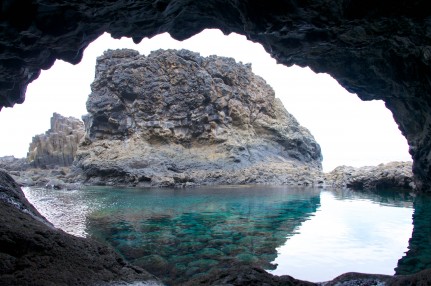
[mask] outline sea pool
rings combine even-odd
[[[312,281],[325,281],[349,271],[372,273],[393,274],[399,259],[405,255],[412,232],[413,197],[407,192],[384,190],[368,192],[339,191],[324,189],[260,186],[230,186],[226,187],[207,187],[187,189],[148,189],[93,187],[82,190],[52,190],[37,188],[24,188],[25,195],[38,210],[59,228],[78,236],[91,237],[112,246],[129,261],[141,266],[161,278],[170,286],[204,274],[213,269],[229,268],[239,263],[259,266],[276,275],[290,275],[296,278]],[[410,260],[405,258],[408,272],[412,272]]]

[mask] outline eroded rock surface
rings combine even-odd
[[[339,188],[349,188],[355,190],[369,190],[390,188],[409,189],[414,189],[415,187],[413,180],[412,167],[412,162],[391,162],[386,164],[381,164],[377,166],[368,166],[357,168],[346,166],[341,166],[336,168],[332,171],[325,174],[326,184],[332,187]]]
[[[279,62],[289,66],[293,64],[311,67],[314,71],[329,73],[348,90],[357,94],[363,100],[382,99],[393,113],[395,120],[408,141],[414,162],[413,169],[418,189],[431,190],[431,163],[429,159],[431,150],[430,132],[431,128],[431,27],[429,3],[425,0],[411,1],[379,2],[355,0],[331,2],[321,0],[307,1],[196,1],[174,0],[104,1],[72,1],[59,3],[45,0],[24,1],[3,1],[0,20],[2,28],[0,32],[0,108],[24,102],[26,85],[37,78],[41,69],[48,69],[58,58],[75,64],[79,62],[87,45],[104,32],[109,32],[115,37],[128,36],[139,42],[142,38],[168,32],[176,39],[183,40],[207,28],[217,28],[226,33],[235,32],[244,35],[249,39],[260,43]]]
[[[84,125],[81,120],[71,117],[65,117],[57,113],[54,113],[51,119],[51,128],[44,134],[34,136],[28,150],[27,159],[32,167],[41,168],[51,168],[72,165],[80,141],[84,135]]]
[[[97,60],[96,75],[87,104],[88,115],[84,118],[87,138],[79,148],[76,166],[82,169],[85,180],[90,184],[114,184],[168,186],[203,184],[233,184],[264,183],[313,185],[320,177],[322,155],[318,144],[308,130],[298,124],[295,118],[285,110],[280,100],[275,98],[273,89],[261,78],[253,74],[250,65],[236,63],[233,59],[213,56],[205,58],[190,51],[161,50],[153,52],[147,57],[132,50],[108,51]]]
[[[27,170],[30,166],[26,158],[16,158],[13,156],[3,156],[5,157],[0,157],[0,169],[4,169],[10,171],[23,171]]]
[[[27,200],[16,182],[6,173],[0,170],[0,285],[107,285],[112,282],[157,281],[155,277],[140,268],[129,265],[113,250],[92,240],[75,237],[53,227]]]

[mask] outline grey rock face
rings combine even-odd
[[[274,91],[263,79],[253,74],[250,65],[237,64],[233,59],[213,56],[206,58],[187,50],[158,50],[146,57],[133,50],[106,51],[97,61],[96,74],[87,104],[88,115],[84,117],[86,132],[86,139],[79,149],[76,165],[83,169],[90,183],[97,184],[103,182],[122,183],[134,185],[147,184],[162,186],[193,184],[251,183],[255,182],[298,183],[288,179],[291,173],[302,173],[307,169],[314,169],[316,174],[320,171],[322,158],[320,147],[308,130],[298,124],[295,118],[285,110],[281,102],[275,98]]]
[[[411,189],[415,188],[412,171],[412,162],[392,162],[385,164],[381,164],[377,166],[372,166],[356,168],[347,166],[341,166],[336,168],[331,172],[325,174],[327,185],[337,188],[343,188],[345,187],[356,190],[369,190],[389,188]]]
[[[81,61],[85,47],[105,31],[117,38],[124,36],[131,37],[135,42],[167,31],[176,39],[183,40],[207,28],[217,28],[226,33],[236,32],[262,45],[277,61],[288,66],[294,64],[311,67],[315,72],[325,72],[331,75],[348,90],[357,94],[363,100],[382,99],[393,113],[395,120],[408,141],[414,162],[413,170],[418,189],[431,190],[431,163],[429,159],[431,150],[430,132],[431,128],[430,108],[431,84],[431,28],[429,4],[427,0],[382,2],[353,0],[330,3],[322,0],[308,1],[213,1],[160,0],[118,1],[72,1],[58,3],[42,0],[28,2],[4,1],[2,8],[0,39],[0,108],[24,102],[26,85],[37,78],[41,69],[48,69],[58,58],[75,64]]]
[[[51,128],[44,134],[34,136],[32,141],[29,147],[29,151],[27,155],[27,159],[32,167],[41,168],[52,168],[60,166],[68,166],[72,165],[78,146],[78,144],[84,135],[84,126],[81,120],[71,117],[64,117],[59,114],[55,113],[51,119]]]
[[[23,171],[27,170],[30,166],[26,158],[16,158],[13,156],[3,156],[5,157],[0,157],[0,169],[4,169],[10,171]]]

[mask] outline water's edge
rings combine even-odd
[[[77,204],[76,201],[71,199],[71,196],[75,196],[79,194],[82,195],[82,191],[64,191],[64,200],[57,206],[60,208],[65,208],[69,211],[63,215],[63,217],[67,217],[69,213],[77,212],[81,212],[87,214],[85,215],[90,215],[96,209],[101,206],[94,202],[88,201],[84,209],[81,204]],[[121,253],[128,258],[128,260],[144,267],[145,269],[146,264],[155,265],[159,264],[163,266],[164,261],[160,259],[160,257],[151,256],[151,258],[147,262],[143,261],[138,261],[140,259],[134,254],[137,252],[136,249],[129,249],[125,251],[123,246]],[[115,239],[113,237],[110,242],[109,239],[107,242],[112,245],[118,249],[120,244],[119,241],[129,241],[130,237],[125,236],[121,233],[128,229],[128,227],[124,228],[124,225],[119,228],[117,226],[109,231],[113,231],[117,234],[114,235]],[[355,196],[359,196],[359,200],[364,200],[365,197],[375,197],[372,199],[376,200],[379,196],[374,193],[361,193],[346,191],[342,192],[334,193],[338,196],[337,200],[349,199]],[[56,208],[52,208],[52,198],[50,199],[46,198],[53,192],[51,189],[50,191],[46,190],[46,192],[51,192],[46,194],[47,197],[38,201],[40,202],[34,202],[38,199],[35,197],[32,198],[31,191],[33,189],[25,189],[26,196],[28,197],[30,201],[36,205],[38,204],[47,205],[51,205],[51,211],[54,212]],[[277,246],[272,245],[270,248],[274,250],[272,251],[264,250],[268,248],[268,240],[263,240],[266,244],[266,248],[264,248],[261,252],[266,255],[266,261],[272,262],[277,256],[277,249],[276,251]],[[212,242],[216,239],[213,238],[209,240],[212,244],[211,251],[208,253],[203,252],[203,256],[207,258],[218,254],[216,250],[220,250],[217,248],[217,243],[220,245],[226,245],[226,241],[219,240],[218,242],[214,243]],[[395,196],[391,194],[392,198],[386,194],[377,204],[386,205],[390,204],[395,205],[396,199],[400,199]],[[240,255],[240,262],[244,264],[253,264],[256,260],[252,254],[252,256],[248,255],[248,256]],[[101,216],[100,211],[95,217],[93,214],[92,224],[97,226],[98,225],[103,225],[107,222],[102,219],[103,215]],[[154,222],[157,225],[161,223],[166,223],[166,217],[162,217],[158,216],[155,220],[154,219],[146,222],[152,222],[146,226],[150,228],[154,226]],[[204,265],[211,267],[215,263],[211,259],[206,259],[203,261],[199,261],[200,265],[196,262],[198,268]],[[315,213],[320,206],[320,201],[318,199],[311,204],[315,206],[307,213]],[[288,236],[284,235],[274,239],[275,245],[281,245],[284,243],[279,241],[286,241],[287,237]],[[250,195],[250,186],[241,186],[236,188],[235,192],[240,192],[246,190]],[[82,224],[83,220],[79,221],[80,220],[74,220],[67,219],[63,220],[69,222],[73,230],[73,224],[78,222]],[[286,216],[290,212],[286,212],[285,214],[278,217],[279,221],[286,221]],[[99,192],[104,188],[89,188],[88,192]],[[84,228],[78,228],[78,231],[81,236],[87,235]],[[171,242],[175,243],[175,238],[169,238],[164,237],[164,243],[168,245],[170,239],[174,240]],[[223,219],[224,221],[227,217],[220,218],[220,216],[215,219],[215,225],[220,225],[220,223],[218,220]],[[194,245],[190,245],[190,246],[184,248],[185,253],[190,252],[190,248],[197,247]],[[294,225],[287,227],[294,230],[298,230],[298,225]],[[202,217],[193,217],[194,223],[191,225],[196,225],[196,220],[202,219]],[[179,220],[175,221],[174,225],[180,223],[184,223],[185,218],[183,215],[183,221]],[[304,197],[303,190],[296,192],[296,196],[300,195]],[[62,216],[56,216],[54,214],[53,220],[61,220]],[[262,204],[262,197],[257,196],[257,200]],[[132,193],[137,191],[134,189],[127,189],[127,191]],[[287,209],[292,209],[292,200],[290,203],[291,205],[288,204]],[[236,187],[226,187],[231,192]],[[306,222],[309,215],[307,215],[306,219],[299,222],[300,226],[305,220]],[[160,189],[157,189],[157,197],[160,197]],[[413,198],[409,198],[409,202],[411,208],[412,199]],[[300,209],[306,209],[308,208],[303,206],[305,205],[301,205]],[[190,267],[185,266],[184,270],[190,270]],[[93,233],[91,236],[97,238],[97,235]],[[173,193],[177,193],[176,195],[178,196],[178,190],[173,191]],[[175,245],[177,250],[180,249],[176,243]],[[266,262],[267,270],[270,263]],[[259,225],[260,228],[264,227],[263,230],[265,230],[265,226]],[[243,237],[253,237],[248,234]],[[319,191],[314,190],[314,192],[320,193],[320,189]],[[190,214],[186,220],[186,221],[190,219]],[[131,254],[136,257],[130,258]],[[195,229],[192,231],[199,231],[199,229]],[[226,248],[224,254],[228,253]],[[208,208],[208,204],[204,207]],[[272,224],[268,224],[268,228]],[[207,226],[202,229],[209,228]],[[286,230],[286,226],[284,226],[284,230]],[[252,231],[256,232],[256,228]],[[249,240],[247,243],[251,245]],[[256,244],[256,240],[252,243]],[[192,197],[189,193],[189,198]],[[279,211],[279,209],[276,208],[276,211]],[[402,206],[398,205],[397,208]],[[184,201],[184,196],[182,196],[182,197]],[[174,206],[178,208],[178,205]],[[139,222],[139,219],[135,220]],[[122,215],[125,216],[124,212]],[[294,205],[298,203],[293,203]],[[279,224],[278,228],[281,226]],[[130,208],[130,205],[127,207]],[[142,224],[140,227],[142,228]],[[100,236],[98,239],[100,240]],[[133,240],[137,240],[136,238]],[[219,253],[219,255],[223,255]],[[259,209],[259,207],[256,208]],[[99,221],[99,223],[96,222]],[[88,224],[88,222],[85,223]],[[117,243],[117,245],[114,244]],[[287,187],[282,187],[285,188]],[[274,208],[273,211],[274,213]],[[237,224],[240,225],[242,224]],[[137,263],[136,262],[141,262]]]

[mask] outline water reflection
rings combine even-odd
[[[191,190],[152,190],[130,191],[119,190],[117,195],[122,196],[121,200],[116,200],[115,206],[105,208],[89,216],[87,228],[92,237],[105,241],[112,245],[132,263],[139,265],[160,277],[169,284],[182,282],[215,268],[226,268],[238,263],[256,265],[267,268],[275,268],[271,263],[277,256],[276,248],[284,243],[294,233],[296,228],[313,214],[319,206],[320,200],[319,191],[268,187],[244,187],[238,188],[226,187],[224,188],[203,188]]]
[[[320,281],[331,279],[342,272],[353,271],[392,273],[397,261],[407,249],[407,243],[412,227],[411,223],[413,198],[409,193],[386,190],[377,192],[325,191],[298,188],[249,186],[233,187],[221,187],[188,189],[134,189],[90,188],[79,191],[66,191],[35,189],[24,189],[26,196],[51,222],[70,233],[92,237],[115,247],[126,259],[151,271],[170,284],[175,284],[203,274],[209,269],[229,267],[236,263],[256,265],[282,275],[286,274],[309,280]],[[396,273],[410,273],[416,269],[429,266],[431,227],[431,197],[415,201],[415,229],[408,254],[400,262]]]
[[[345,190],[336,192],[323,191],[321,195],[321,206],[314,218],[303,223],[298,231],[301,235],[294,236],[278,249],[279,255],[274,262],[279,265],[272,273],[278,275],[287,273],[297,278],[316,282],[330,280],[343,273],[350,272],[357,272],[387,274],[392,275],[398,259],[407,249],[407,242],[411,235],[412,227],[412,197],[407,193],[395,193],[390,191],[374,192],[354,192]]]

